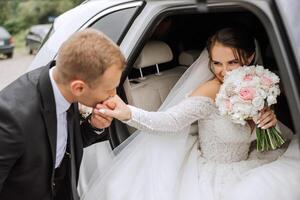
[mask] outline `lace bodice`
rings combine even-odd
[[[129,106],[132,112],[132,119],[124,123],[126,123],[140,130],[155,132],[165,132],[169,133],[176,132],[183,130],[189,126],[194,122],[198,120],[198,127],[199,147],[201,154],[201,156],[211,161],[220,162],[234,162],[243,160],[247,158],[250,144],[251,142],[251,128],[247,125],[235,124],[225,117],[220,115],[214,103],[210,98],[201,96],[196,96],[194,97],[186,97],[181,103],[162,112],[150,112],[131,106]]]

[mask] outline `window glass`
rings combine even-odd
[[[109,37],[115,42],[118,43],[119,40],[122,34],[126,28],[138,8],[139,7],[134,7],[126,9],[120,10],[119,10],[104,16],[99,19],[94,23],[91,26],[91,27],[101,31]],[[55,31],[52,24],[52,26],[45,38],[41,46],[45,45],[44,44],[48,39]]]
[[[117,43],[119,40],[122,34],[126,28],[130,21],[134,15],[136,10],[137,10],[137,7],[132,7],[134,8],[130,8],[117,11],[109,14],[101,18],[92,25],[91,27],[97,29],[101,31],[109,37],[115,42]]]

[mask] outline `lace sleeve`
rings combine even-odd
[[[201,96],[195,96],[193,97],[189,97],[185,99],[177,105],[172,107],[165,111],[161,112],[150,112],[131,106],[129,106],[131,110],[132,114],[132,119],[123,122],[138,129],[141,130],[168,132],[173,132],[178,131],[186,127],[194,122],[194,121],[205,118],[212,112],[213,103],[211,99],[207,97]]]

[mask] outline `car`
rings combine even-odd
[[[275,72],[279,73],[282,82],[284,93],[276,109],[278,118],[296,132],[300,132],[300,104],[300,28],[300,23],[297,19],[299,14],[296,8],[300,6],[300,2],[293,0],[293,3],[282,0],[200,0],[164,1],[146,0],[142,1],[124,0],[102,0],[100,1],[87,1],[56,18],[44,44],[33,61],[29,69],[33,69],[45,65],[51,60],[55,59],[59,47],[70,35],[77,31],[90,27],[100,30],[106,34],[119,45],[127,60],[127,65],[122,77],[121,83],[118,89],[118,93],[126,102],[148,110],[157,110],[174,84],[200,50],[204,47],[208,36],[219,26],[233,22],[237,22],[252,30],[261,48],[262,59],[265,65]],[[170,62],[167,58],[159,63],[151,63],[152,67],[137,66],[138,58],[144,48],[148,48],[151,44],[154,48],[163,48],[167,45],[171,50],[172,58]],[[131,129],[118,121],[114,121],[109,130],[111,144],[114,149],[131,134]],[[186,62],[181,60],[191,60]]]
[[[26,36],[25,40],[25,44],[26,46],[29,50],[29,54],[32,54],[36,52],[40,47],[44,39],[49,31],[51,27],[51,24],[40,24],[38,25],[34,25],[30,27],[29,31]]]
[[[29,71],[45,65],[55,58],[61,45],[69,36],[77,31],[91,27],[102,31],[119,45],[127,60],[126,68],[123,73],[120,84],[117,91],[119,96],[127,103],[147,110],[154,111],[158,109],[175,83],[188,67],[197,57],[206,44],[207,39],[218,27],[233,23],[239,23],[251,30],[256,38],[260,47],[263,64],[280,76],[282,87],[282,94],[275,109],[278,119],[285,124],[296,133],[300,134],[300,23],[298,10],[300,2],[296,0],[287,1],[283,0],[173,0],[166,1],[147,0],[95,0],[87,1],[56,18],[51,29],[46,37],[45,41],[30,66]],[[112,148],[116,147],[130,136],[134,129],[125,125],[118,120],[114,120],[108,130],[110,144]],[[90,148],[102,153],[100,157],[104,157],[106,148],[97,145]],[[81,176],[79,191],[85,191],[87,185]],[[84,171],[93,171],[91,166],[84,165],[80,168]],[[160,60],[154,59],[155,52],[168,52],[160,55]],[[86,153],[83,159],[94,159],[94,154]],[[150,62],[145,65],[141,64],[140,60],[141,56]],[[95,167],[101,168],[101,163],[97,162]],[[92,175],[83,173],[87,178]]]
[[[4,27],[0,26],[0,54],[3,54],[7,56],[7,58],[12,58],[13,56],[14,47],[13,38],[11,35]]]

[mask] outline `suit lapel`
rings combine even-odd
[[[41,110],[44,121],[46,128],[47,135],[49,140],[51,150],[53,165],[55,168],[56,154],[57,132],[57,124],[56,111],[56,107],[53,90],[52,87],[49,75],[49,68],[53,66],[54,64],[53,62],[46,66],[42,71],[39,77],[38,85],[38,89],[40,93],[41,99],[41,106],[42,104]]]

